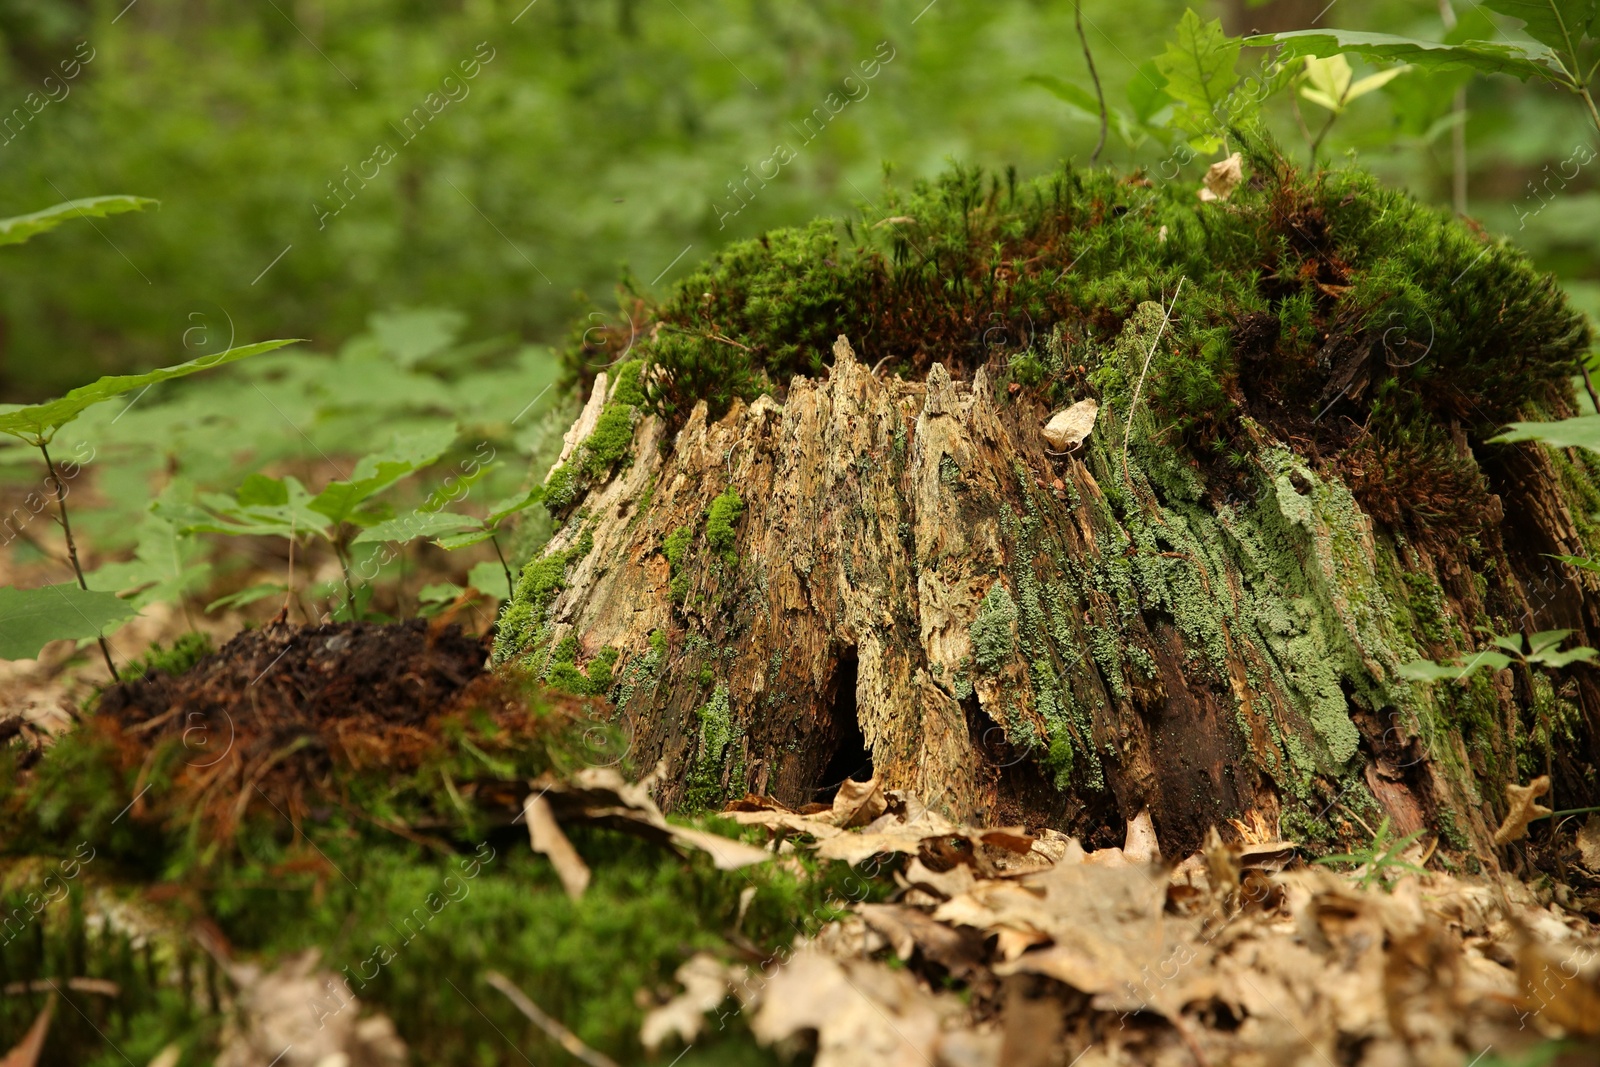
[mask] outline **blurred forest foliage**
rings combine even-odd
[[[0,400],[32,400],[104,372],[144,368],[194,353],[185,332],[202,322],[242,339],[302,335],[326,350],[361,332],[371,313],[405,306],[450,307],[466,315],[469,335],[557,343],[590,302],[609,310],[621,268],[654,292],[729,240],[873,204],[890,167],[898,181],[932,176],[953,160],[1032,175],[1065,159],[1087,163],[1097,125],[1026,78],[1039,74],[1090,87],[1070,3],[1059,0],[532,0],[133,0],[0,0],[0,214],[22,213],[71,197],[117,192],[160,198],[159,212],[64,230],[6,258],[0,300]],[[1465,85],[1468,213],[1491,232],[1509,235],[1562,278],[1584,308],[1600,312],[1600,196],[1591,167],[1536,199],[1534,189],[1595,136],[1571,99],[1541,84],[1411,72],[1350,105],[1321,147],[1323,161],[1356,160],[1429,202],[1451,203],[1451,103]],[[1199,7],[1234,35],[1326,25],[1441,39],[1457,20],[1484,22],[1475,35],[1520,36],[1515,22],[1446,0],[1231,0]],[[1083,23],[1111,104],[1128,108],[1127,89],[1171,34],[1184,0],[1086,0]],[[1100,163],[1151,167],[1169,154],[1154,140],[1134,148],[1113,135]],[[1288,94],[1278,94],[1267,115],[1286,152],[1307,158]],[[835,115],[824,107],[830,92],[846,103]],[[1196,185],[1208,158],[1189,163]],[[1246,48],[1244,67],[1266,53]]]

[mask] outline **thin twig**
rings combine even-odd
[[[496,971],[488,971],[485,976],[485,980],[505,995],[527,1017],[549,1036],[558,1042],[571,1055],[592,1067],[617,1067],[615,1061],[586,1045],[576,1035],[557,1020],[547,1014],[535,1004],[511,981]]]
[[[54,486],[60,519],[63,528],[69,559],[81,589],[88,592],[88,587],[81,567],[69,521],[65,500],[66,496],[64,484],[51,459],[46,444],[40,441],[38,445],[45,461]],[[120,681],[120,677],[112,659],[109,646],[103,635],[97,635],[97,640],[113,681]]]
[[[508,594],[511,599],[515,599],[515,584],[509,566],[498,542],[497,536],[491,532],[490,541],[502,566],[508,585]]]
[[[1075,0],[1075,16],[1076,28],[1094,88],[1099,106],[1099,129],[1098,140],[1090,158],[1091,165],[1096,164],[1107,140],[1108,124],[1108,111],[1103,90],[1084,30],[1082,18],[1082,0]]]

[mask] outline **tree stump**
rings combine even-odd
[[[1379,325],[1340,318],[1345,286],[1328,287],[1298,400],[1251,351],[1249,315],[1234,321],[1226,462],[1172,431],[1173,330],[1187,299],[1139,302],[1096,331],[1058,324],[1008,348],[926,351],[875,372],[854,349],[876,326],[844,316],[828,362],[715,412],[704,398],[671,419],[648,400],[675,372],[664,358],[624,364],[600,375],[550,482],[549,502],[565,524],[525,572],[501,625],[496,660],[516,660],[559,685],[611,698],[641,770],[666,760],[664,804],[707,808],[754,791],[793,805],[826,799],[844,778],[874,775],[962,818],[1058,827],[1096,844],[1120,844],[1125,823],[1147,809],[1169,854],[1197,848],[1210,826],[1331,845],[1363,836],[1387,815],[1398,834],[1428,828],[1450,850],[1489,859],[1507,785],[1552,770],[1562,807],[1596,802],[1600,699],[1593,668],[1579,664],[1548,676],[1516,668],[1430,686],[1402,678],[1403,662],[1471,653],[1483,626],[1501,633],[1571,628],[1573,641],[1600,646],[1597,581],[1548,557],[1586,554],[1599,483],[1587,458],[1530,445],[1486,444],[1500,416],[1468,421],[1431,407],[1409,417],[1414,437],[1375,439],[1371,424],[1386,381],[1421,391]],[[1574,361],[1588,337],[1535,338],[1542,381],[1517,409],[1567,414]],[[1053,412],[1086,397],[1099,400],[1098,418],[1082,443],[1060,452],[1041,431]],[[1022,357],[1050,370],[1048,389],[1019,382]],[[1150,254],[1163,256],[1169,228],[1151,223]],[[1270,221],[1283,190],[1263,187],[1260,211]],[[1447,373],[1462,373],[1468,357],[1432,352]],[[1092,226],[1059,207],[1062,233]],[[1550,285],[1519,265],[1533,290]]]

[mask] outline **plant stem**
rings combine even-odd
[[[514,599],[515,591],[515,584],[508,564],[502,552],[496,535],[491,534],[490,539],[502,566],[508,585],[508,596]]]
[[[1099,127],[1098,140],[1090,158],[1091,165],[1096,164],[1106,142],[1108,129],[1108,111],[1103,90],[1084,30],[1082,19],[1082,0],[1075,0],[1075,18],[1076,28],[1094,88],[1099,106]]]
[[[41,440],[39,447],[54,485],[60,520],[63,528],[69,559],[81,589],[89,591],[79,560],[65,502],[66,496],[64,484],[51,459],[46,445]],[[97,640],[113,680],[120,681],[120,676],[113,662],[108,644],[102,634]]]
[[[341,567],[346,594],[350,617],[353,622],[357,619],[357,609],[349,559],[345,546],[341,540],[334,540],[335,552]]]
[[[1320,145],[1337,119],[1339,114],[1333,111],[1325,124],[1312,141],[1310,148],[1311,164],[1315,167],[1317,160],[1317,155]]]
[[[1596,102],[1586,86],[1580,86],[1578,91],[1584,102],[1587,106],[1591,119],[1595,126],[1597,131],[1600,131],[1600,110],[1597,110]]]

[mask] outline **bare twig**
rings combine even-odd
[[[1097,162],[1107,140],[1108,126],[1108,111],[1103,90],[1084,30],[1082,18],[1082,0],[1075,0],[1075,16],[1076,28],[1094,88],[1099,106],[1099,129],[1098,140],[1090,158],[1091,166]]]
[[[560,1022],[547,1014],[535,1004],[513,983],[499,972],[490,971],[485,974],[485,980],[501,992],[529,1019],[573,1056],[592,1067],[618,1067],[614,1060],[590,1048]]]

